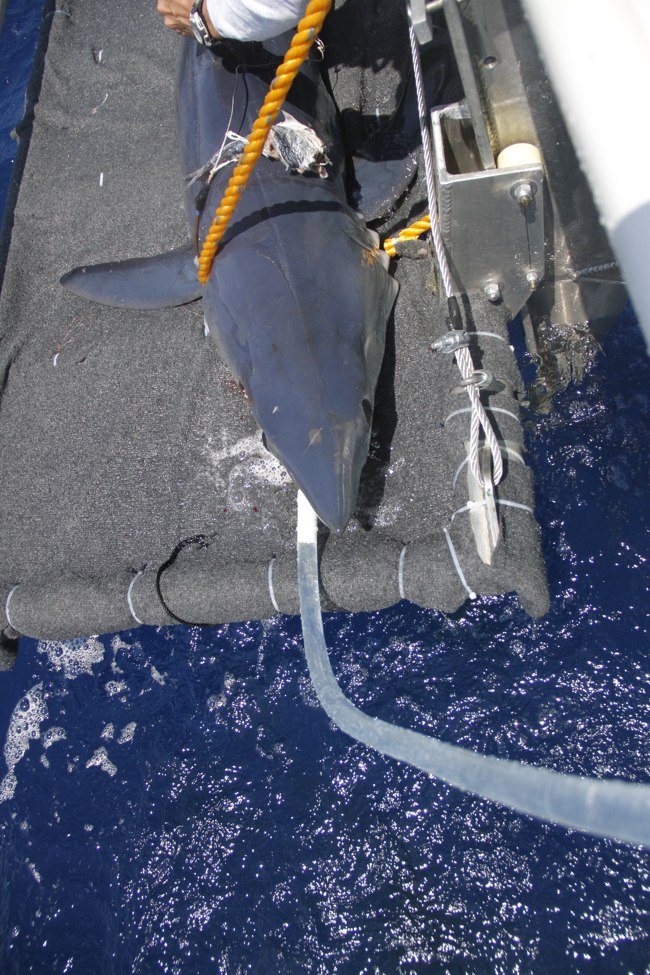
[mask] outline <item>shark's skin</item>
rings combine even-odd
[[[269,450],[284,464],[323,522],[337,533],[345,528],[354,509],[361,472],[367,456],[375,387],[383,355],[385,327],[398,289],[387,270],[388,257],[377,249],[378,239],[346,201],[335,109],[313,64],[306,63],[291,90],[285,107],[297,120],[312,127],[326,145],[332,162],[327,179],[288,172],[281,162],[261,158],[240,199],[232,222],[223,240],[203,292],[206,327],[246,393]],[[177,84],[177,121],[189,221],[198,241],[204,238],[232,171],[232,165],[217,173],[209,184],[205,177],[189,180],[218,150],[227,129],[248,135],[274,72],[263,63],[268,57],[255,48],[260,63],[243,68],[235,56],[218,57],[189,39],[183,42]],[[154,307],[160,279],[155,257],[144,262],[75,269],[62,282],[77,293],[111,304]],[[188,269],[192,255],[178,251],[178,273],[162,272],[168,282],[158,306],[192,300],[200,293]]]

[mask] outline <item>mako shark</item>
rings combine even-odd
[[[293,85],[285,105],[287,117],[313,134],[325,149],[312,172],[300,172],[279,160],[261,157],[240,199],[231,224],[221,244],[204,289],[197,280],[196,249],[205,236],[233,169],[224,164],[224,146],[250,131],[273,75],[272,57],[258,45],[232,46],[219,56],[188,39],[183,42],[177,78],[177,126],[185,184],[186,207],[194,242],[186,247],[156,257],[77,268],[61,278],[63,286],[93,301],[123,307],[158,308],[203,298],[206,331],[215,340],[229,368],[245,392],[268,449],[281,461],[323,522],[337,533],[345,528],[353,512],[369,444],[375,388],[383,356],[385,329],[397,291],[378,239],[347,201],[336,111],[315,64],[306,62]]]

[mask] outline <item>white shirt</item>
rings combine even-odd
[[[274,38],[290,29],[295,27],[304,14],[308,0],[205,0],[205,6],[215,28],[222,37],[243,41],[262,41]]]

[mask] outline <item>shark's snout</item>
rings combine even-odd
[[[358,416],[352,419],[331,418],[322,427],[309,429],[306,446],[291,440],[285,442],[266,437],[267,446],[291,473],[296,484],[303,492],[316,512],[320,520],[333,531],[339,533],[345,529],[355,508],[361,474],[367,456],[370,433],[370,418],[372,414],[370,403],[366,400],[366,410],[360,402]],[[365,416],[369,407],[370,417]]]

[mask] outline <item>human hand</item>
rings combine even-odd
[[[179,34],[192,36],[192,31],[189,24],[189,17],[192,6],[192,0],[157,0],[157,11],[163,18],[164,25]],[[203,3],[202,15],[209,31],[215,38],[219,36],[212,23]]]

